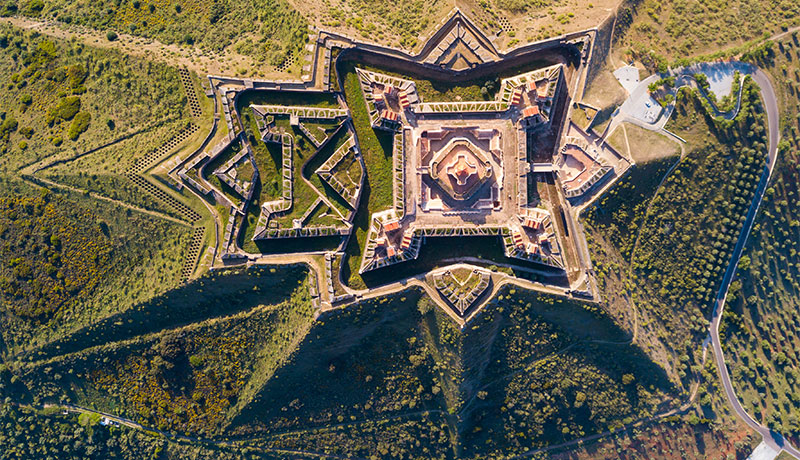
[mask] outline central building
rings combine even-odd
[[[531,167],[528,140],[532,133],[550,132],[553,112],[563,77],[561,63],[503,79],[495,99],[478,101],[423,102],[413,81],[364,69],[356,69],[372,127],[392,134],[393,200],[391,208],[372,213],[359,273],[363,273],[417,258],[423,242],[455,237],[497,237],[507,257],[533,262],[563,270],[564,264],[550,202],[544,204],[529,192]]]
[[[499,207],[499,193],[502,185],[496,178],[502,178],[503,164],[501,146],[501,133],[495,129],[482,129],[475,127],[441,128],[419,131],[414,145],[419,162],[421,200],[419,204],[423,211],[454,211],[468,209],[490,209]]]

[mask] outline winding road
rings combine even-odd
[[[726,364],[720,340],[719,329],[724,310],[725,300],[739,262],[759,208],[773,172],[777,159],[779,137],[780,133],[778,105],[774,90],[768,76],[761,69],[757,69],[750,75],[759,86],[764,103],[768,121],[769,141],[767,164],[761,178],[731,259],[723,278],[722,283],[716,297],[710,325],[710,338],[721,381],[727,398],[735,413],[751,428],[761,434],[765,443],[777,450],[782,450],[800,460],[800,451],[784,439],[782,435],[773,431],[758,422],[746,412],[735,393]]]
[[[769,141],[767,163],[761,177],[736,245],[733,252],[714,302],[714,307],[709,328],[709,335],[704,344],[711,343],[725,395],[737,416],[751,428],[763,436],[764,443],[778,451],[782,450],[800,460],[800,451],[789,443],[782,435],[757,422],[743,407],[737,397],[730,378],[720,340],[719,329],[724,310],[725,300],[742,254],[773,172],[777,159],[780,132],[779,119],[779,111],[774,89],[768,75],[757,67],[747,64],[735,63],[729,64],[749,75],[760,88],[768,123]],[[628,121],[653,131],[662,131],[669,117],[669,112],[654,123],[647,123],[632,116],[623,109],[608,126]],[[680,86],[685,86],[693,77],[691,72],[700,69],[702,65],[696,65],[687,69],[677,69],[669,74],[679,77]],[[657,73],[639,83],[626,103],[642,98],[648,84],[660,77]],[[737,114],[741,103],[741,87],[735,108],[731,113],[723,114],[717,110],[715,104],[711,104],[717,113],[729,119]],[[704,92],[703,97],[709,98]]]

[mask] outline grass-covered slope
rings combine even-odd
[[[800,23],[800,5],[792,0],[737,0],[726,2],[695,0],[669,1],[651,0],[628,0],[622,3],[617,19],[616,32],[619,49],[632,50],[646,62],[652,62],[656,65],[687,57],[709,54],[776,34]]]
[[[282,362],[308,330],[313,316],[304,269],[293,266],[279,269],[229,273],[194,281],[181,296],[165,295],[127,315],[118,316],[88,331],[80,331],[56,347],[62,354],[46,360],[13,367],[33,397],[66,399],[76,404],[118,414],[159,429],[205,435],[217,434]]]
[[[79,196],[35,190],[25,184],[14,181],[3,183],[5,193],[0,196],[0,260],[0,286],[2,334],[7,348],[21,351],[59,337],[67,331],[83,327],[116,312],[120,312],[177,284],[184,250],[191,236],[190,228]]]
[[[135,161],[151,153],[189,121],[185,108],[186,97],[175,68],[111,51],[39,35],[2,24],[0,28],[0,81],[5,89],[0,96],[0,117],[4,132],[0,138],[1,213],[0,295],[5,346],[16,352],[31,349],[120,312],[178,285],[185,251],[191,237],[191,228],[160,217],[164,214],[183,217],[130,182],[123,174]],[[31,165],[53,166],[37,172]],[[81,131],[72,137],[77,122]],[[33,186],[46,185],[51,192]],[[95,194],[107,199],[94,199]]]
[[[0,171],[11,171],[57,153],[65,157],[82,153],[128,134],[153,126],[162,121],[183,116],[185,100],[176,69],[161,64],[126,56],[121,53],[45,37],[3,24],[0,28],[0,82],[4,88],[0,95],[0,122],[4,126],[0,135]],[[116,161],[127,165],[131,158],[142,156],[146,152],[130,148],[123,157],[117,154]]]
[[[289,56],[300,51],[306,40],[307,26],[305,19],[284,0],[216,0],[204,2],[185,0],[172,1],[158,0],[126,0],[118,2],[90,1],[46,0],[28,1],[12,0],[0,12],[7,15],[15,13],[38,19],[55,19],[66,24],[73,24],[155,39],[167,44],[193,45],[207,50],[220,51],[234,45],[237,52],[249,55],[275,66],[279,65]]]

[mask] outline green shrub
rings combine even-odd
[[[0,124],[0,153],[5,152],[7,147],[7,143],[9,140],[10,134],[16,131],[18,125],[17,121],[13,118],[9,117],[4,120],[2,124]]]
[[[118,36],[116,32],[112,31],[108,31],[106,35],[107,40],[109,41],[113,41],[117,40]]]
[[[60,99],[55,107],[51,108],[47,115],[47,121],[49,125],[56,121],[69,120],[73,118],[80,110],[81,106],[81,102],[79,96],[71,96]]]
[[[45,6],[43,0],[32,0],[28,5],[26,10],[26,14],[33,16],[37,16],[41,13]]]
[[[16,2],[13,0],[8,0],[4,6],[0,7],[0,17],[5,17],[14,15],[17,13],[18,9]],[[0,37],[0,49],[5,47],[3,39],[5,37]]]
[[[203,364],[203,359],[201,356],[195,355],[191,355],[189,358],[190,365],[195,368],[200,368]]]
[[[79,112],[75,117],[70,125],[68,133],[68,137],[72,140],[77,140],[80,135],[87,130],[91,119],[91,115],[87,112]]]

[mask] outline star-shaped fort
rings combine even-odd
[[[262,81],[211,75],[208,79],[207,96],[216,102],[215,128],[201,149],[187,157],[174,159],[169,174],[177,188],[187,187],[215,211],[219,241],[212,254],[212,267],[276,263],[307,263],[317,275],[312,295],[321,311],[416,284],[424,289],[457,321],[465,325],[501,286],[509,283],[550,293],[592,299],[598,296],[587,246],[578,217],[581,211],[632,166],[632,162],[570,120],[586,78],[585,64],[594,40],[592,30],[502,51],[457,9],[430,37],[417,55],[320,30],[311,36],[302,81]]]

